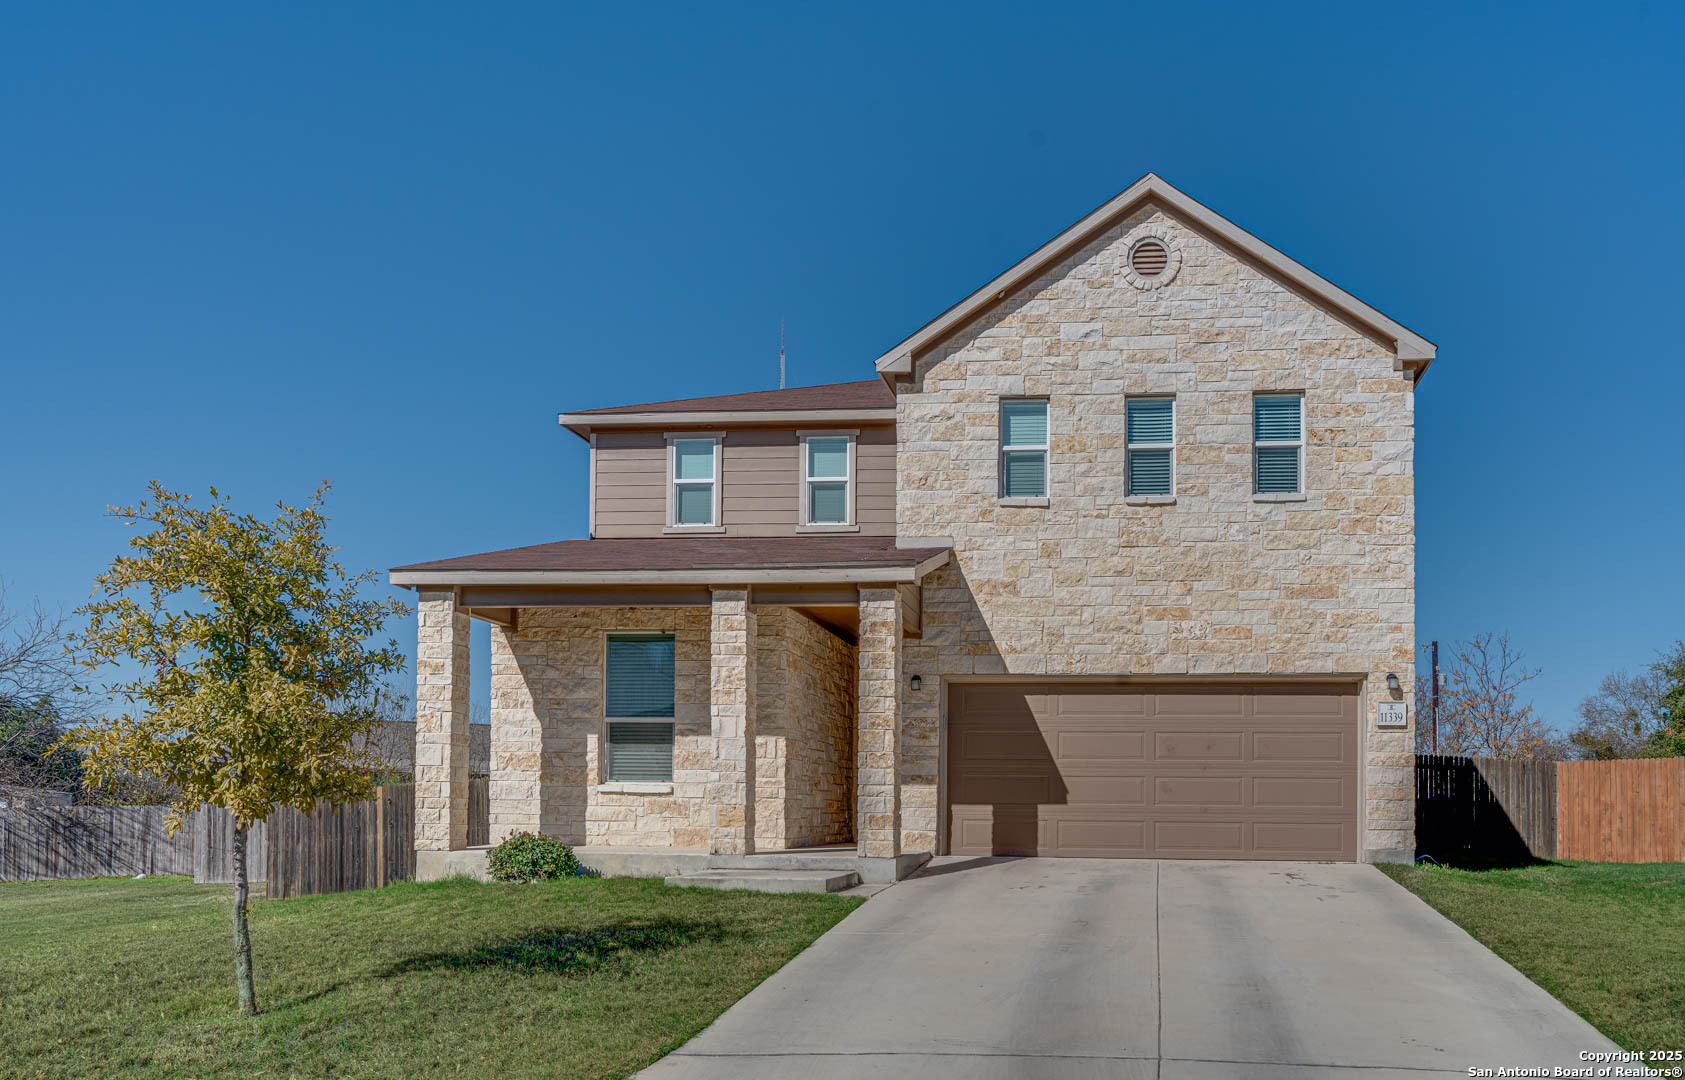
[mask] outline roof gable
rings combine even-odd
[[[1437,346],[1174,187],[1150,172],[919,329],[877,359],[876,369],[885,380],[912,373],[913,361],[1038,276],[1041,272],[1087,243],[1143,204],[1153,200],[1259,265],[1270,275],[1323,303],[1391,344],[1399,368],[1413,370],[1418,381],[1434,358]]]

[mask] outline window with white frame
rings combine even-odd
[[[1304,445],[1303,396],[1298,394],[1271,394],[1254,396],[1255,494],[1284,494],[1301,493],[1304,488]]]
[[[1174,398],[1166,396],[1129,398],[1126,404],[1126,452],[1127,494],[1135,496],[1170,496],[1174,494]]]
[[[718,473],[719,439],[712,437],[674,437],[670,439],[671,482],[670,487],[671,527],[709,527],[718,525],[719,496]]]
[[[1048,467],[1049,433],[1048,401],[1044,399],[1011,399],[1000,402],[1000,458],[1001,496],[1008,498],[1045,498],[1048,493]]]
[[[672,782],[675,700],[675,637],[670,634],[609,634],[605,641],[604,685],[605,751],[602,756],[602,779],[617,782]]]
[[[803,463],[802,524],[808,526],[848,526],[853,524],[855,456],[855,437],[849,434],[802,433],[801,438]]]

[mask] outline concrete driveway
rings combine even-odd
[[[1245,1078],[1466,1076],[1473,1066],[1582,1065],[1579,1051],[1614,1049],[1596,1030],[1403,889],[1367,865],[946,858],[870,900],[694,1039],[641,1074],[650,1078],[1073,1078]]]

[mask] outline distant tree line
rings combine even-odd
[[[1422,753],[1558,760],[1685,756],[1685,642],[1678,641],[1638,674],[1617,671],[1604,677],[1597,690],[1578,705],[1578,725],[1564,735],[1547,724],[1522,697],[1527,684],[1542,674],[1540,669],[1528,665],[1507,634],[1485,633],[1452,645],[1440,692],[1435,740],[1431,674],[1419,674],[1416,687],[1416,752]]]
[[[1634,675],[1622,670],[1605,676],[1596,692],[1582,700],[1578,708],[1579,725],[1567,736],[1575,758],[1597,760],[1632,758],[1685,756],[1685,641],[1676,640],[1672,647]]]

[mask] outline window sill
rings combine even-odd
[[[796,530],[797,534],[818,533],[857,533],[861,530],[859,524],[808,524],[798,526]]]
[[[1175,495],[1131,495],[1125,497],[1126,505],[1146,506],[1161,505],[1174,505],[1177,500]]]
[[[1050,507],[1050,501],[1049,497],[1002,497],[998,500],[1000,505],[1006,507]]]
[[[650,795],[671,795],[673,791],[673,784],[669,782],[615,782],[611,781],[597,785],[597,792],[604,793]]]
[[[721,534],[727,530],[724,526],[668,526],[663,529],[663,535]]]
[[[1264,503],[1276,503],[1299,502],[1307,501],[1307,492],[1282,492],[1278,493],[1254,493],[1253,502]]]

